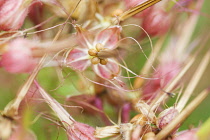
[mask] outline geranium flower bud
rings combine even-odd
[[[173,107],[169,107],[171,108],[166,109],[160,113],[157,119],[157,124],[158,128],[162,129],[168,124],[179,114],[178,110]]]
[[[29,72],[33,70],[36,64],[36,62],[33,57],[32,54],[31,47],[30,49],[31,44],[30,41],[29,41],[25,39],[20,39],[22,38],[14,40],[8,44],[7,49],[8,49],[2,56],[1,62],[1,66],[5,68],[6,70],[7,71],[13,73],[22,73]]]
[[[68,140],[75,140],[79,139],[84,140],[96,140],[95,136],[94,138],[94,133],[95,129],[92,127],[88,125],[82,123],[76,122],[74,122],[73,126],[67,131],[68,135]]]
[[[16,127],[11,136],[8,140],[37,140],[36,135],[31,131],[30,130],[26,130],[20,126]]]
[[[22,26],[25,19],[28,13],[28,8],[30,5],[32,1],[33,0],[2,0],[0,4],[0,30],[6,30],[4,31],[13,30],[17,30]]]
[[[142,22],[142,26],[150,36],[157,36],[164,35],[169,29],[171,23],[171,19],[170,15],[166,12],[160,9],[161,10],[157,9],[153,9],[153,11],[148,14],[143,20]]]

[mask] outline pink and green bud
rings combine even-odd
[[[31,44],[29,40],[20,38],[18,39],[16,39],[7,44],[7,48],[6,52],[2,54],[1,61],[1,66],[5,68],[5,70],[11,73],[24,73],[31,72],[34,68],[37,62],[36,61],[33,57],[32,55]]]
[[[68,131],[67,129],[68,139],[69,140],[98,140],[94,137],[94,133],[95,129],[92,127],[86,124],[81,123],[77,122],[74,122],[74,123]]]
[[[23,24],[26,17],[28,13],[28,9],[30,5],[32,2],[32,0],[1,0],[0,5],[0,30],[8,31],[9,30],[18,30]]]
[[[157,119],[157,127],[160,129],[162,129],[171,122],[174,118],[178,116],[179,113],[178,110],[173,107],[169,107],[171,108],[166,109],[160,113]]]
[[[143,19],[142,24],[142,28],[151,36],[160,36],[166,34],[169,30],[171,23],[171,17],[168,13],[161,9],[157,9],[155,8]]]

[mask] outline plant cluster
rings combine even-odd
[[[199,87],[210,60],[210,52],[207,46],[210,34],[205,31],[195,32],[200,16],[208,19],[209,15],[201,10],[205,0],[117,0],[113,1],[109,0],[0,0],[0,66],[3,79],[5,75],[27,75],[26,79],[14,98],[2,110],[0,116],[0,140],[30,140],[43,139],[33,126],[42,125],[47,129],[41,129],[48,139],[91,140],[104,139],[119,140],[210,140],[210,122],[206,121],[199,126],[195,126],[183,131],[178,130],[186,119],[207,96],[210,90],[206,87]],[[54,86],[47,86],[42,82],[43,80]],[[199,94],[192,95],[201,90]],[[3,92],[0,97],[4,98]],[[9,79],[5,78],[7,84]],[[191,96],[195,96],[192,101]],[[44,79],[52,79],[47,81]]]

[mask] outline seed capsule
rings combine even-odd
[[[93,64],[97,64],[100,63],[100,59],[97,57],[93,57],[91,60],[92,65]]]
[[[97,55],[97,51],[94,49],[89,49],[88,52],[89,55],[92,56],[96,56]]]
[[[108,61],[107,59],[100,59],[100,64],[105,65],[109,62]]]
[[[101,43],[97,43],[99,44],[96,44],[96,49],[98,52],[104,49],[104,47]]]

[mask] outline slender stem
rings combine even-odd
[[[74,120],[68,112],[54,99],[47,93],[45,91],[38,83],[39,82],[35,81],[34,82],[36,85],[40,93],[45,100],[45,101],[51,108],[56,114],[66,128],[68,128],[68,126],[73,124],[74,122]]]
[[[207,52],[207,53],[201,61],[201,63],[198,67],[195,73],[195,74],[192,78],[185,91],[176,108],[179,110],[177,111],[181,111],[184,107],[191,96],[193,92],[196,87],[196,86],[199,82],[201,78],[201,77],[205,71],[208,65],[210,58],[210,51]]]
[[[190,67],[191,67],[195,60],[195,57],[192,57],[187,64],[182,70],[170,83],[164,90],[164,91],[171,92],[173,89],[181,79],[186,73]],[[158,96],[152,101],[151,106],[152,110],[156,110],[155,109],[161,102],[165,100],[168,96],[167,94],[162,94]]]
[[[119,21],[122,21],[140,12],[153,5],[161,1],[162,0],[148,0],[144,2],[128,10],[123,13],[118,17]]]
[[[161,48],[165,39],[165,37],[161,37],[163,38],[160,38],[156,44],[155,43],[154,50],[150,55],[147,61],[146,62],[146,63],[142,69],[140,73],[140,75],[144,74],[145,75],[149,73],[153,64],[154,61],[158,55]],[[134,89],[140,88],[144,80],[144,79],[137,77],[134,82]]]

